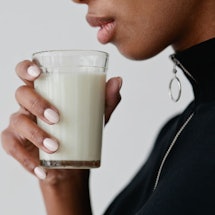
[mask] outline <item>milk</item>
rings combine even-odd
[[[39,94],[40,94],[56,107],[60,113],[60,120],[57,124],[51,125],[48,124],[39,119],[37,121],[39,126],[57,139],[60,144],[58,151],[53,154],[50,154],[40,151],[40,155],[41,165],[57,168],[81,168],[96,167],[100,166],[102,140],[105,88],[105,80],[106,76],[102,68],[89,67],[75,68],[66,68],[61,67],[60,71],[47,73],[42,73],[40,77],[35,82],[35,88]],[[71,69],[75,71],[67,71]]]

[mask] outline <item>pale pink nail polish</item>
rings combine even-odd
[[[55,124],[56,123],[59,121],[59,116],[56,112],[51,109],[47,109],[44,111],[44,115],[46,119],[50,122]]]
[[[45,138],[43,142],[43,145],[49,150],[53,152],[55,152],[58,148],[58,143],[55,141],[49,138]]]
[[[34,66],[30,66],[27,70],[27,73],[31,76],[36,78],[37,77],[40,75],[40,70],[37,66],[33,65]]]
[[[38,166],[39,167],[35,167],[34,172],[37,177],[42,180],[44,180],[46,177],[46,173],[44,169],[42,167]]]

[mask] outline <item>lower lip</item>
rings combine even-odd
[[[97,37],[100,43],[105,44],[111,41],[111,40],[113,36],[115,27],[115,23],[113,22],[109,22],[111,23],[108,23],[104,25],[100,28],[98,32]]]

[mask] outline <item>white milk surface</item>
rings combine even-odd
[[[40,151],[40,160],[53,160],[91,161],[100,160],[101,154],[102,133],[103,127],[104,104],[105,88],[105,73],[99,70],[99,68],[86,68],[82,71],[77,71],[71,72],[65,71],[49,73],[43,73],[35,83],[35,87],[38,92],[58,109],[60,113],[60,122],[54,125],[49,125],[38,119],[38,125],[59,140],[60,148],[54,154],[50,154]]]

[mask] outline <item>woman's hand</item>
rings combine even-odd
[[[47,190],[47,185],[52,186],[59,187],[62,180],[65,184],[63,189],[68,190],[67,188],[70,187],[72,192],[81,195],[83,187],[86,187],[83,192],[88,192],[88,183],[89,171],[85,170],[46,170],[39,166],[39,148],[47,153],[54,153],[58,148],[58,142],[54,137],[47,133],[38,126],[36,122],[36,116],[49,124],[57,123],[60,117],[57,108],[55,107],[42,97],[34,90],[34,80],[39,76],[41,71],[39,69],[33,62],[27,60],[17,64],[16,69],[17,75],[22,79],[25,84],[16,90],[16,99],[20,106],[19,111],[11,115],[9,126],[2,133],[2,145],[6,152],[13,157],[26,169],[31,173],[36,175],[39,179],[43,179],[41,185],[45,200],[48,203],[53,198],[48,194],[44,194]],[[117,77],[109,80],[106,85],[106,100],[105,119],[105,123],[108,122],[112,113],[120,101],[121,97],[119,92],[122,84],[121,78]],[[83,185],[85,186],[76,186],[79,184]],[[66,191],[64,197],[66,196]]]
[[[38,67],[31,62],[26,60],[18,64],[16,68],[17,75],[23,80],[25,84],[17,89],[16,96],[17,101],[20,105],[20,110],[11,116],[9,125],[7,129],[2,132],[2,141],[3,147],[7,153],[13,156],[17,160],[30,172],[37,175],[41,179],[47,177],[43,169],[39,167],[38,152],[39,148],[47,153],[53,153],[57,150],[58,146],[56,139],[41,129],[36,123],[36,117],[38,117],[49,124],[57,123],[60,116],[58,110],[46,100],[39,95],[34,89],[34,85],[33,81],[40,75],[40,71]],[[111,78],[106,85],[106,98],[105,121],[107,123],[112,113],[121,99],[119,91],[121,87],[122,82],[121,78]]]

